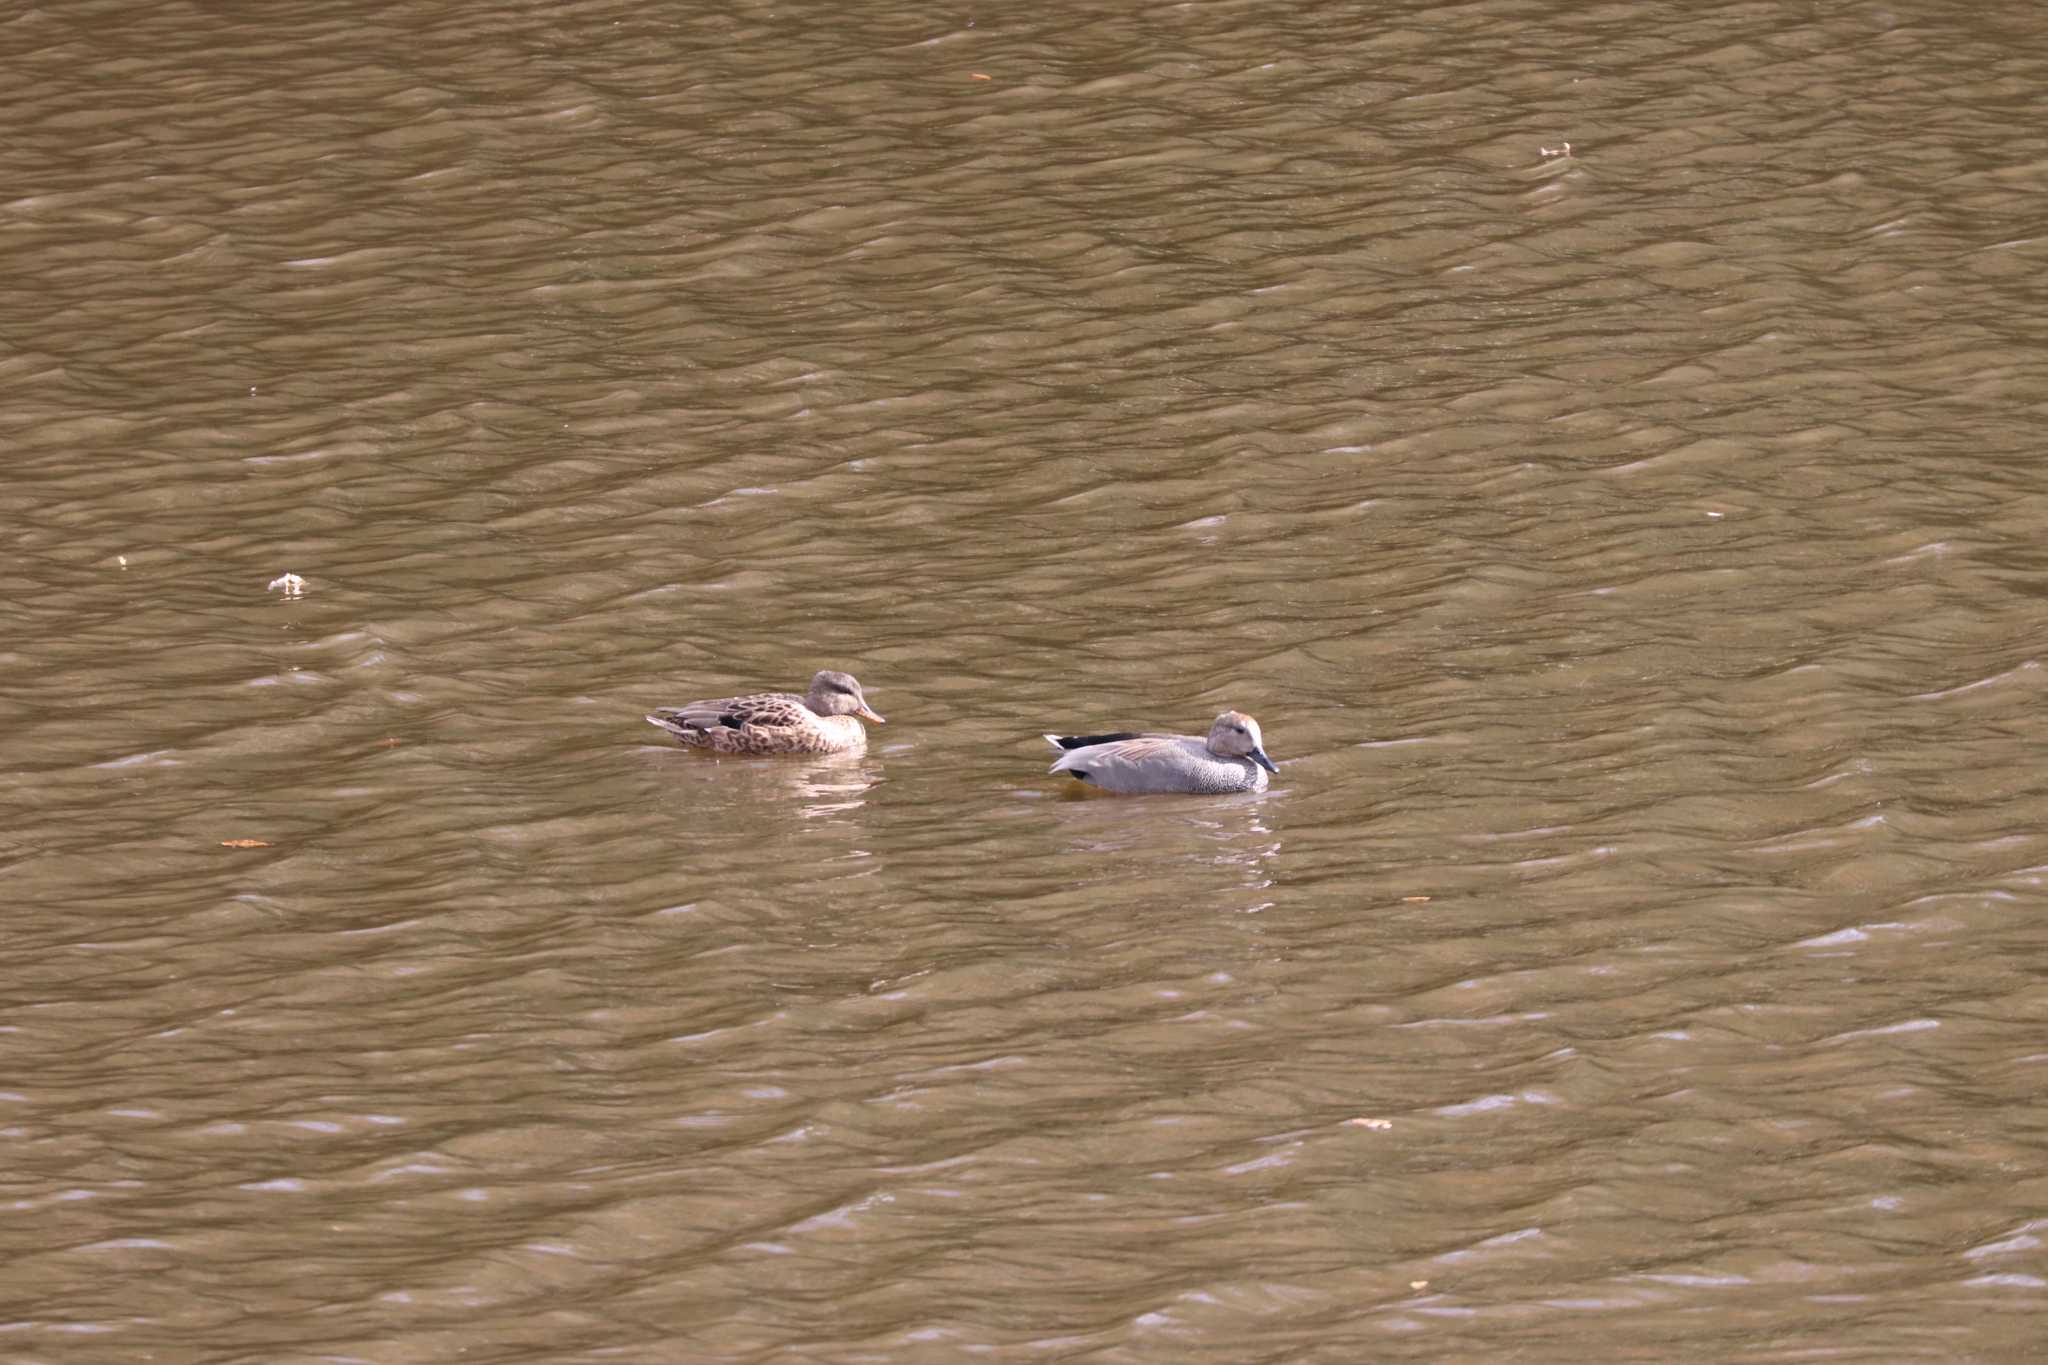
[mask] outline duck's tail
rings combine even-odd
[[[647,722],[687,743],[692,742],[701,735],[701,731],[684,723],[681,719],[658,712],[644,716]]]
[[[1056,748],[1066,752],[1103,744],[1114,743],[1142,737],[1139,732],[1118,732],[1114,733],[1077,736],[1063,736],[1047,733],[1043,737]]]

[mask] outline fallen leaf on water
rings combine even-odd
[[[1377,1130],[1390,1130],[1393,1125],[1391,1121],[1383,1118],[1358,1117],[1346,1120],[1347,1124]]]
[[[976,80],[987,81],[992,80],[992,76],[982,73],[974,72],[970,74],[970,78]]]
[[[241,849],[267,847],[272,846],[266,841],[250,838],[238,838],[234,839],[221,840],[220,844],[224,847]]]

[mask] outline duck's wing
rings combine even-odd
[[[1110,737],[1107,741],[1068,749],[1051,767],[1050,772],[1088,773],[1094,781],[1112,770],[1135,774],[1186,763],[1188,737],[1157,734],[1139,734],[1130,736]]]
[[[678,707],[659,708],[646,718],[664,729],[706,731],[722,727],[738,730],[750,727],[785,728],[800,725],[810,714],[803,697],[782,693],[768,693],[690,702]]]
[[[1105,734],[1074,736],[1063,736],[1047,733],[1043,737],[1057,749],[1066,751],[1136,739],[1144,737],[1141,732],[1118,732]]]

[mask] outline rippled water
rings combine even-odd
[[[2048,34],[2031,13],[1945,6],[1440,6],[640,7],[596,0],[552,7],[64,5],[0,20],[0,318],[4,973],[0,1350],[16,1361],[1156,1360],[2020,1359],[2048,1306],[2045,678]],[[1259,715],[1283,774],[1263,797],[1076,800],[1046,776],[1045,728],[1201,727],[1225,704]],[[717,762],[662,746],[649,707],[804,679],[821,665],[855,670],[890,721],[864,756]]]

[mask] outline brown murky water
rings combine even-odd
[[[2036,1355],[2048,1296],[2048,719],[2048,226],[2048,26],[2035,11],[1884,5],[657,7],[571,5],[39,6],[0,20],[0,450],[4,922],[0,1350],[8,1361],[712,1361],[2009,1360]],[[1045,774],[1044,728],[1199,727],[1225,704],[1258,714],[1283,775],[1264,797],[1072,801]],[[854,669],[891,721],[864,757],[716,763],[660,746],[649,706],[804,678],[822,664]]]

